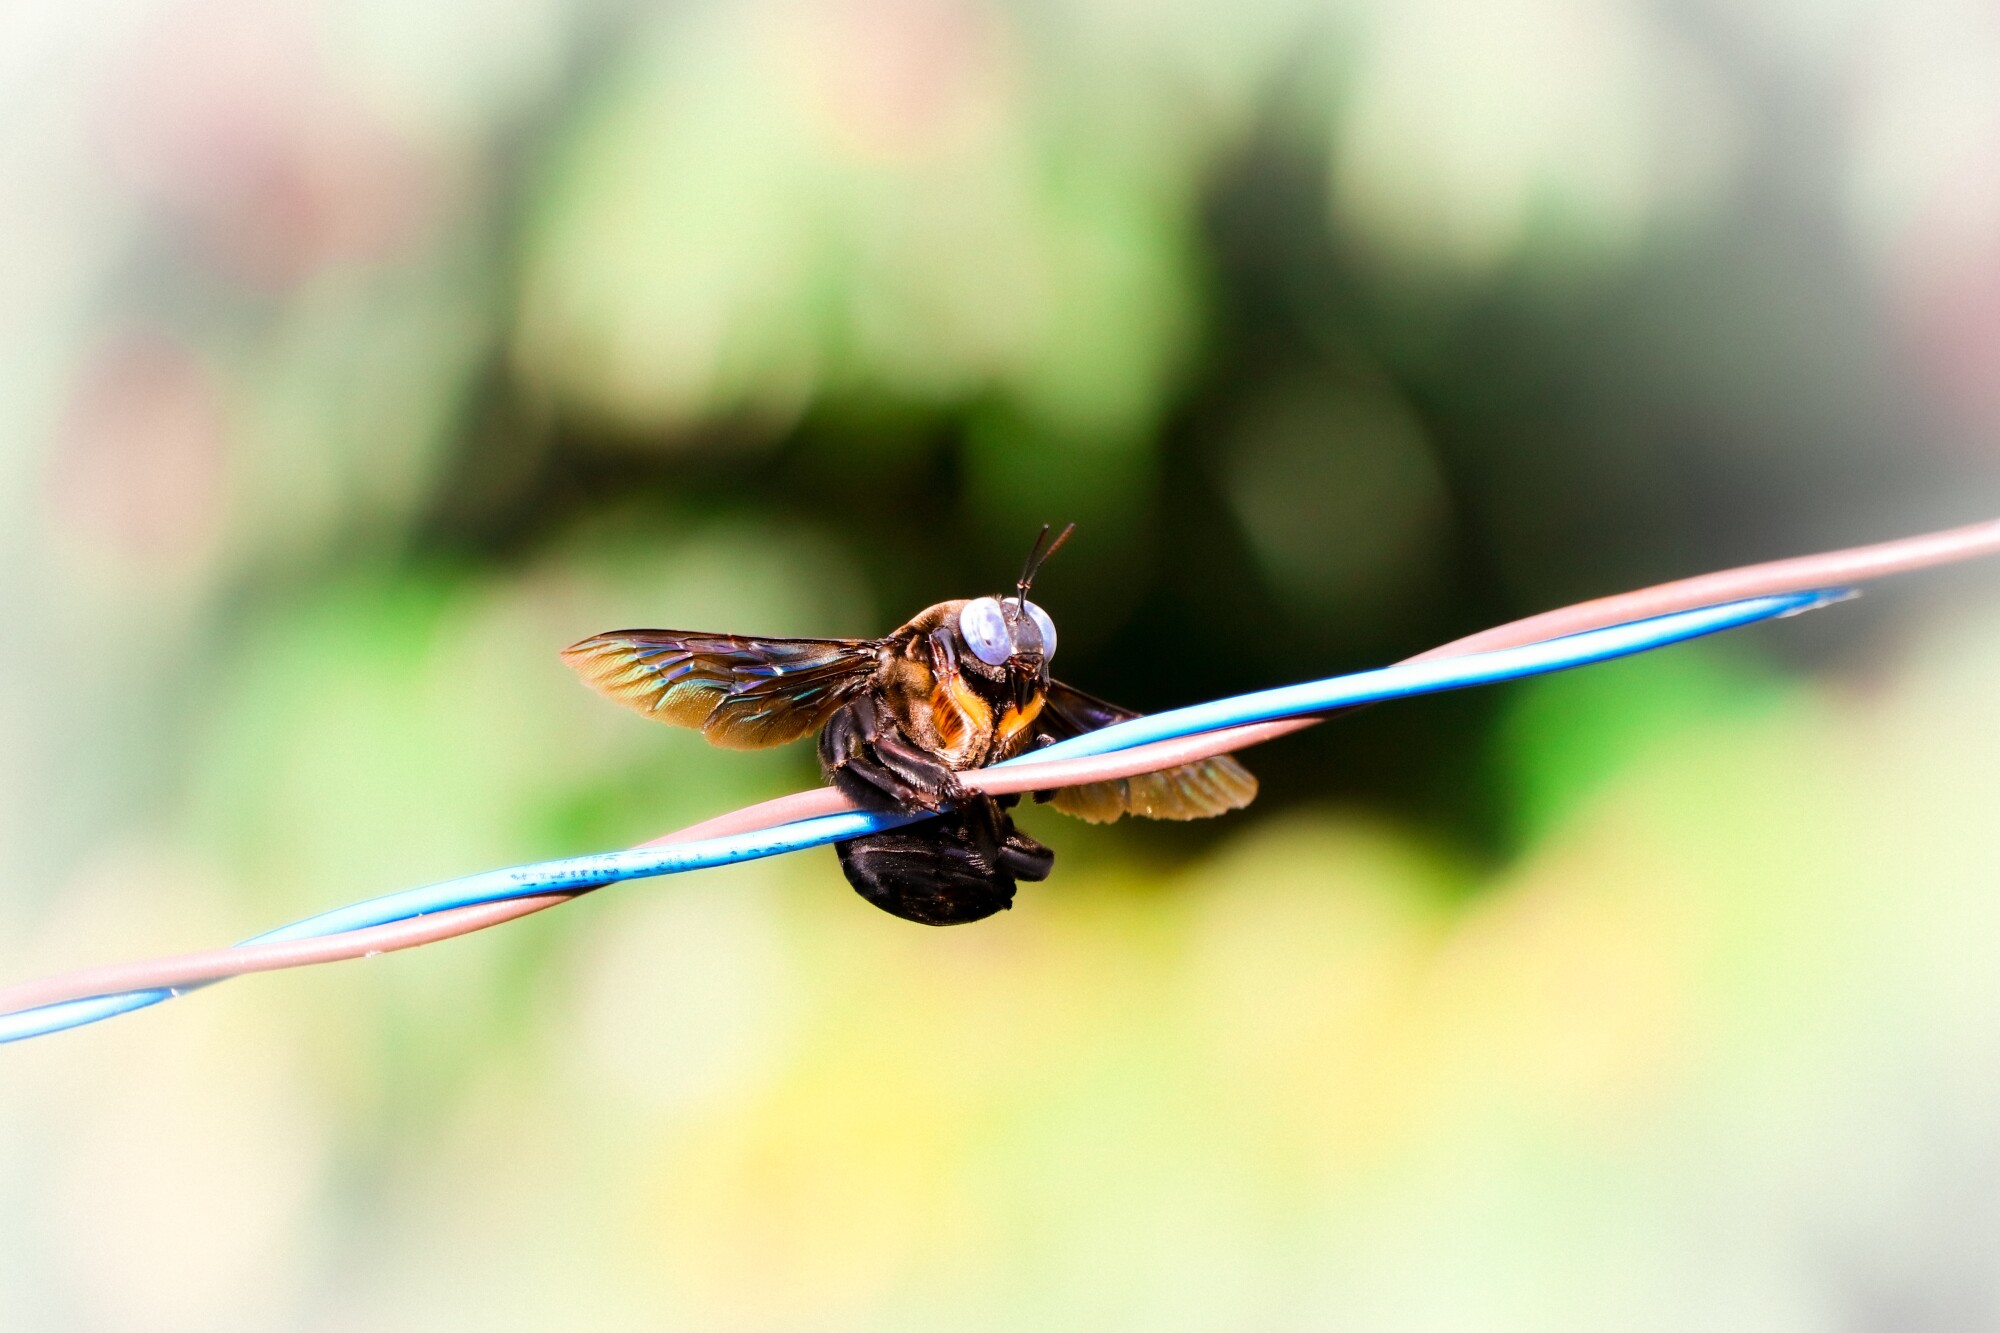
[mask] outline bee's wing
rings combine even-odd
[[[1095,823],[1111,822],[1128,813],[1152,818],[1186,820],[1217,815],[1248,805],[1258,793],[1257,779],[1233,757],[1224,755],[1143,775],[1058,789],[1050,799],[1056,810]],[[1062,740],[1140,715],[1051,680],[1036,726],[1037,734]]]
[[[658,629],[633,629],[598,634],[565,649],[562,658],[601,694],[655,719],[701,729],[713,744],[746,750],[785,743],[819,730],[837,708],[865,684],[877,665],[877,645],[874,641],[765,638]]]

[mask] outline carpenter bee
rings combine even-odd
[[[626,629],[591,636],[565,650],[562,657],[596,690],[646,716],[701,730],[713,744],[760,749],[818,732],[821,764],[829,781],[863,808],[906,813],[941,812],[936,818],[834,844],[843,873],[864,899],[901,918],[937,926],[975,921],[1011,907],[1018,881],[1040,882],[1052,869],[1053,852],[1016,829],[1008,812],[1017,802],[965,790],[957,774],[1138,715],[1050,678],[1049,665],[1058,644],[1053,620],[1027,596],[1038,569],[1075,530],[1072,523],[1051,543],[1044,524],[1012,593],[940,602],[881,639],[762,638],[666,629]],[[1248,804],[1258,791],[1255,778],[1233,758],[1222,756],[1140,776],[1037,793],[1060,811],[1095,823],[1127,814],[1182,820],[1216,815]]]

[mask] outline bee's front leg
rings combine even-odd
[[[861,695],[840,708],[828,722],[820,737],[820,755],[826,776],[838,789],[863,808],[936,811],[964,797],[955,773],[909,741],[893,717],[873,696]]]

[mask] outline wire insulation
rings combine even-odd
[[[1245,695],[1119,723],[987,770],[986,790],[1032,790],[1079,780],[1080,768],[1056,765],[1078,759],[1336,708],[1511,679],[1601,661],[1821,605],[1827,598],[1819,593],[1752,599],[1460,658],[1412,663]],[[265,946],[374,929],[428,915],[524,898],[543,898],[616,882],[732,863],[828,843],[916,821],[920,817],[849,810],[760,828],[486,872],[404,891],[322,913],[253,938],[245,946]],[[0,1016],[0,1043],[39,1035],[155,1004],[186,989],[153,987],[41,1005]],[[1146,771],[1126,757],[1125,773]],[[193,986],[221,978],[206,975]]]
[[[436,942],[563,904],[588,887],[464,906],[325,936],[256,943],[72,972],[0,989],[0,1028],[15,1013],[68,1001],[69,1026],[131,1011],[229,976],[367,956]],[[1945,531],[1697,576],[1546,612],[1452,641],[1409,660],[1418,662],[1496,648],[1514,646],[1737,599],[1850,583],[2000,553],[2000,519]],[[998,793],[1101,780],[1190,762],[1286,735],[1319,723],[1316,716],[1253,723],[1149,744],[1108,755],[1056,761],[1008,772],[998,768],[961,775],[968,788]],[[650,847],[758,830],[854,808],[833,788],[817,788],[738,809],[642,845]]]

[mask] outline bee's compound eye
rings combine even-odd
[[[1057,643],[1057,634],[1052,620],[1045,611],[1036,604],[1028,602],[1025,607],[1027,615],[1038,631],[1041,639],[1042,653],[1045,660],[1053,657]]]
[[[1013,653],[1013,638],[1001,607],[995,598],[983,597],[970,602],[962,609],[959,619],[960,634],[974,655],[981,661],[991,666],[1003,666]]]

